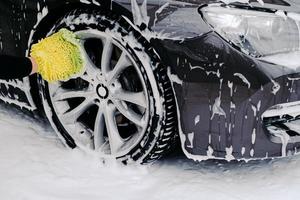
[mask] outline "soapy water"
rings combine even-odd
[[[1,129],[0,152],[0,199],[18,200],[23,199],[37,200],[52,199],[71,199],[75,200],[90,199],[150,199],[154,200],[169,199],[201,199],[205,198],[214,199],[256,199],[295,199],[300,196],[299,190],[300,180],[300,156],[279,159],[244,162],[233,161],[229,162],[225,161],[211,160],[196,162],[188,159],[179,151],[151,165],[145,166],[137,166],[133,165],[125,166],[117,163],[112,159],[101,159],[94,155],[87,154],[77,149],[71,150],[64,147],[48,124],[24,114],[18,110],[6,105],[0,105],[0,125]]]
[[[188,159],[178,151],[170,156],[149,166],[123,166],[108,158],[102,159],[94,155],[89,155],[77,149],[73,150],[65,148],[47,123],[38,122],[18,111],[13,111],[5,106],[0,106],[1,143],[0,148],[0,199],[28,199],[32,200],[55,199],[165,199],[200,199],[204,198],[215,199],[267,199],[294,199],[300,196],[298,191],[300,180],[300,157],[296,156],[288,158],[269,160],[245,162],[212,160],[197,162]],[[228,160],[232,160],[232,147],[226,149]],[[247,86],[249,82],[240,75],[236,74]],[[178,78],[173,76],[172,80],[177,83],[181,82]],[[207,157],[213,157],[210,150]],[[200,121],[195,118],[195,123]],[[137,21],[141,17],[137,15]],[[220,104],[218,100],[216,105]],[[223,112],[215,112],[219,114]]]

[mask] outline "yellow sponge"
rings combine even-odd
[[[34,58],[38,66],[38,72],[42,77],[44,79],[49,82],[52,82],[60,80],[68,80],[73,76],[79,73],[83,72],[84,62],[80,49],[79,40],[74,33],[66,29],[60,29],[58,32],[40,41],[32,46],[30,56]]]

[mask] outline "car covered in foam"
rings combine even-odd
[[[101,0],[62,1],[58,0],[6,0],[0,2],[0,53],[20,56],[28,56],[32,44],[62,28],[66,28],[76,33],[81,42],[83,55],[86,61],[86,71],[81,77],[55,83],[48,83],[36,75],[19,80],[0,80],[1,100],[46,117],[63,142],[72,149],[77,147],[100,156],[111,156],[125,163],[133,162],[146,163],[159,159],[163,155],[173,149],[179,141],[186,156],[194,160],[213,159],[242,160],[261,159],[286,156],[296,154],[300,146],[300,98],[298,93],[300,81],[300,4],[295,0],[252,0],[248,1],[186,0]]]

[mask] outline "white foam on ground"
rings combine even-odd
[[[283,199],[295,199],[300,197],[299,189],[300,181],[300,156],[278,159],[271,161],[261,161],[244,163],[213,161],[208,161],[197,163],[180,156],[174,156],[147,167],[130,166],[124,167],[113,162],[103,165],[95,158],[85,154],[78,150],[68,150],[62,145],[48,125],[36,122],[31,118],[19,112],[9,110],[1,105],[0,110],[0,199],[7,200],[81,200],[86,199],[90,200],[109,199],[136,200],[160,200],[164,199],[181,200],[185,199],[192,200],[206,199],[215,200],[224,199],[228,200],[245,199],[250,200]]]

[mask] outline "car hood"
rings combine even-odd
[[[233,4],[239,4],[250,5],[256,7],[267,8],[281,10],[295,12],[300,12],[300,1],[298,0],[177,0],[171,2],[180,2],[184,3],[201,5],[221,2]],[[162,1],[169,2],[170,2],[170,0],[164,0]]]

